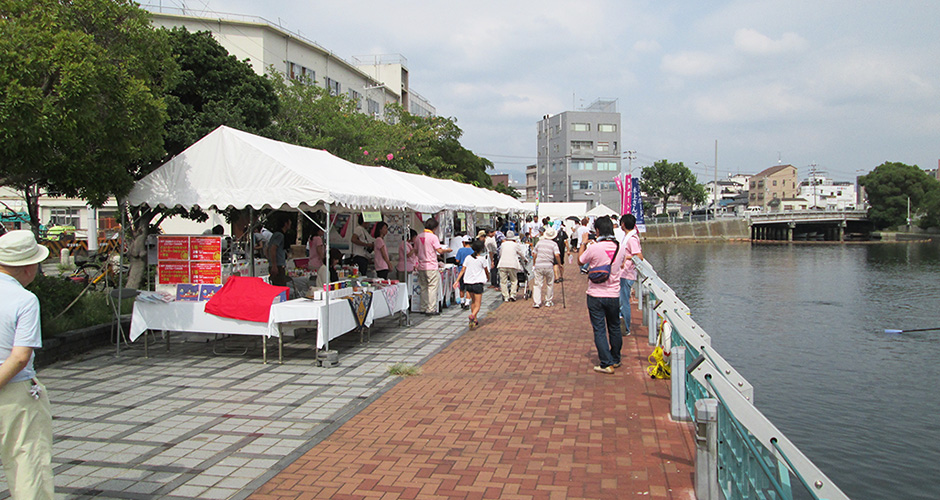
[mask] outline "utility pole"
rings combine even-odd
[[[811,169],[811,180],[813,191],[813,209],[816,209],[817,203],[817,192],[816,185],[817,187],[816,170],[817,165],[815,162],[810,165]]]
[[[629,150],[625,152],[625,158],[628,159],[629,171],[629,172],[632,178],[633,173],[632,162],[636,158],[635,153],[636,155],[636,150]]]
[[[714,183],[715,191],[715,197],[713,201],[713,220],[717,220],[717,213],[719,196],[718,177],[718,141],[716,138],[715,143],[715,156],[714,160],[715,172],[715,185]]]

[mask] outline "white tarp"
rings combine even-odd
[[[400,172],[388,168],[357,165],[332,155],[325,151],[297,146],[261,137],[224,126],[220,126],[137,183],[128,196],[127,202],[132,205],[199,207],[224,209],[228,207],[243,208],[249,206],[256,208],[313,207],[322,203],[329,203],[351,209],[407,209],[431,213],[446,210],[508,213],[525,211],[519,201],[494,191],[456,182]]]
[[[553,220],[562,220],[570,216],[583,217],[587,212],[587,206],[588,202],[584,201],[578,202],[542,202],[538,204],[538,215],[539,219],[549,217]],[[522,203],[528,211],[535,212],[535,202],[528,203]]]

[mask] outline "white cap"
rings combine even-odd
[[[12,267],[29,265],[39,263],[45,260],[49,254],[48,248],[38,245],[32,232],[28,230],[16,230],[7,233],[0,237],[0,265],[10,266]]]

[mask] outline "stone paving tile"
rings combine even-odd
[[[423,365],[423,374],[400,382],[250,496],[257,500],[316,498],[364,499],[369,498],[693,498],[693,441],[691,424],[674,422],[669,418],[669,384],[646,377],[646,355],[651,351],[636,313],[633,336],[625,337],[624,366],[611,376],[592,372],[597,361],[584,298],[585,282],[570,265],[570,281],[566,281],[567,304],[534,311],[527,300],[504,304],[481,321],[481,328],[461,336]]]
[[[459,308],[449,308],[435,324],[453,324],[454,328],[432,327],[423,315],[412,315],[412,326],[399,326],[396,318],[378,320],[369,342],[360,344],[358,335],[350,334],[330,343],[340,354],[340,365],[328,369],[316,366],[311,333],[285,343],[285,364],[262,364],[260,340],[250,339],[248,355],[213,355],[211,345],[201,341],[188,343],[173,335],[169,353],[160,339],[151,349],[149,359],[144,358],[142,348],[124,349],[117,359],[112,348],[96,350],[77,359],[41,369],[39,375],[50,391],[54,416],[54,462],[57,499],[109,498],[134,499],[166,498],[243,499],[400,379],[386,374],[387,365],[399,362],[419,364],[463,332],[464,314]],[[0,476],[0,499],[9,498],[5,483]],[[269,361],[277,357],[277,346],[269,343]]]

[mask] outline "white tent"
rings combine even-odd
[[[126,199],[132,205],[199,207],[206,208],[310,208],[326,203],[352,210],[371,209],[409,209],[421,212],[436,212],[444,210],[490,212],[524,212],[522,204],[509,196],[466,184],[396,171],[388,168],[357,165],[332,155],[325,151],[292,145],[221,126],[138,182]]]
[[[601,204],[588,211],[585,215],[589,217],[597,217],[614,215],[618,215],[617,212],[603,204]]]
[[[539,219],[549,217],[554,220],[558,218],[562,220],[570,216],[582,217],[586,214],[588,202],[584,201],[578,202],[543,202],[538,204],[538,214]],[[522,205],[530,211],[535,211],[535,202],[527,202]]]

